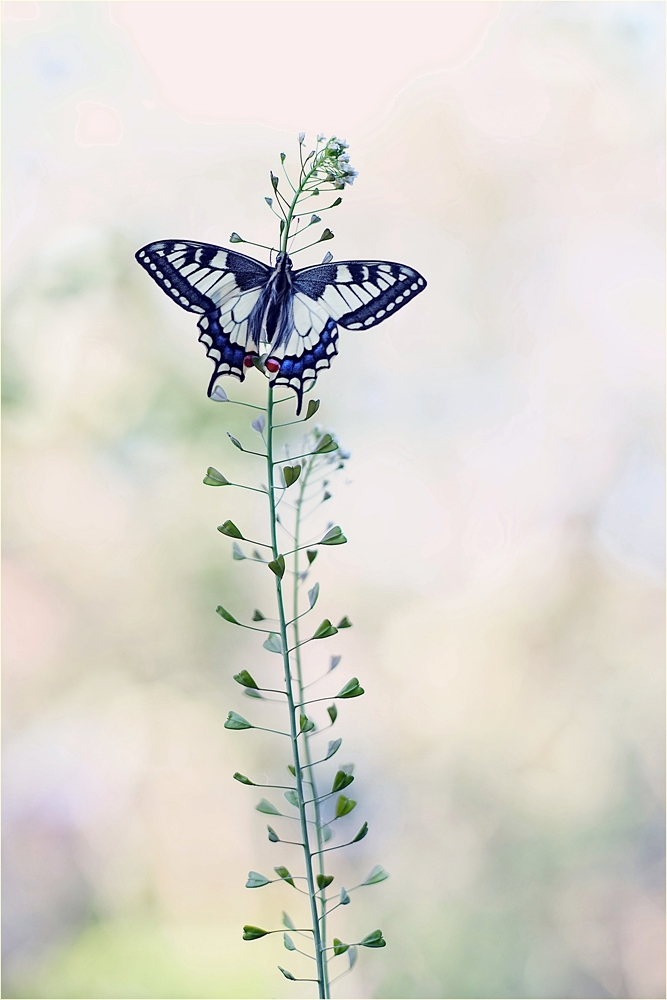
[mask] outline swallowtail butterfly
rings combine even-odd
[[[279,254],[273,268],[245,255],[210,244],[181,240],[168,240],[151,243],[138,251],[135,258],[174,301],[185,309],[199,315],[199,340],[205,344],[207,355],[214,360],[214,371],[207,391],[210,397],[220,375],[233,375],[242,381],[257,357],[262,356],[273,385],[286,385],[295,391],[300,413],[305,384],[314,382],[320,370],[328,368],[337,352],[338,326],[352,330],[367,329],[386,319],[426,288],[426,280],[415,270],[403,264],[381,261],[350,261],[326,263],[294,270],[289,255]]]

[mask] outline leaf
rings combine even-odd
[[[315,224],[321,221],[321,217],[317,216],[316,214],[312,214],[311,216],[310,225]]]
[[[374,867],[366,878],[361,884],[363,886],[376,884],[389,878],[389,873],[380,865],[373,866]]]
[[[305,733],[309,732],[315,729],[315,725],[314,721],[310,719],[305,715],[301,713],[300,718],[300,732]]]
[[[328,619],[324,619],[318,627],[312,637],[314,639],[329,637],[336,634],[338,630],[334,627]]]
[[[233,675],[233,679],[238,683],[245,687],[259,689],[257,684],[247,670],[243,669],[237,674]]]
[[[386,946],[386,942],[383,938],[381,930],[377,930],[364,937],[359,943],[359,945],[370,948],[380,948]]]
[[[332,656],[330,659],[330,664],[327,672],[330,672],[335,669],[338,664],[339,664],[341,660],[341,656],[339,655],[337,656]]]
[[[276,842],[280,842],[280,839],[274,829],[269,825],[267,825],[268,834],[268,838],[271,842],[275,843]]]
[[[327,712],[329,715],[332,726],[335,722],[337,717],[338,711],[336,706],[337,705],[333,704],[327,707]]]
[[[330,240],[334,238],[333,232],[327,227],[323,232],[318,242]]]
[[[230,711],[223,727],[232,730],[241,730],[253,728],[255,727],[246,720],[246,719],[234,712]]]
[[[232,232],[229,238],[229,242],[234,243],[241,243],[245,242],[236,232]]]
[[[252,925],[244,925],[243,930],[243,940],[253,940],[258,939],[268,934],[268,931]]]
[[[255,609],[252,616],[252,620],[255,621],[260,621],[265,620],[265,616],[257,609]]]
[[[223,534],[236,539],[243,539],[243,535],[236,525],[231,520],[227,520],[216,529]]]
[[[271,880],[268,879],[260,873],[250,870],[246,884],[246,888],[254,888],[263,886],[270,883]]]
[[[263,798],[258,804],[255,808],[258,811],[264,814],[275,815],[281,815],[278,809],[274,806],[267,800]]]
[[[360,840],[364,839],[368,832],[368,823],[365,821],[361,828],[357,834],[350,843],[355,843],[360,841]]]
[[[282,654],[283,651],[281,637],[275,633],[270,633],[268,637],[263,644],[263,648],[271,652]]]
[[[260,414],[256,419],[251,422],[251,427],[260,434],[262,434],[264,429],[265,423],[265,418],[264,414]]]
[[[328,887],[334,880],[334,876],[328,875],[318,874],[316,877],[316,881],[319,889],[324,889]]]
[[[350,897],[344,887],[341,887],[340,896],[340,905],[348,905],[351,901]]]
[[[287,765],[287,768],[290,773],[294,776],[295,776],[295,769],[293,765]]]
[[[237,438],[236,438],[228,432],[226,433],[235,447],[242,451],[244,450],[243,447]]]
[[[333,942],[334,957],[345,953],[349,949],[350,945],[342,942],[338,939],[334,937]]]
[[[213,467],[209,467],[203,481],[204,484],[212,486],[222,486],[231,485],[231,483],[217,470]]]
[[[256,548],[252,552],[252,557],[258,561],[262,562],[266,562],[266,560]],[[258,620],[260,619],[256,619],[254,620]]]
[[[340,621],[337,626],[338,629],[343,629],[347,628],[352,627],[352,623],[346,615]]]
[[[325,825],[321,828],[322,838],[325,843],[331,839],[333,835],[333,831],[330,826]]]
[[[357,949],[355,946],[351,946],[348,952],[349,967],[350,971],[354,966],[356,962],[357,958]]]
[[[333,260],[333,253],[332,255],[330,251],[327,251],[324,256],[322,261],[322,265],[328,263]]]
[[[322,498],[322,502],[324,502],[331,498],[332,494],[325,490],[325,491]]]
[[[337,739],[329,742],[326,755],[324,760],[331,758],[339,749],[342,743],[342,737]]]
[[[284,926],[291,930],[296,930],[295,926],[293,922],[289,916],[285,911],[282,911],[282,922]]]
[[[283,880],[288,883],[293,887],[295,887],[295,884],[291,875],[289,871],[286,867],[282,866],[278,866],[273,869],[279,876]]]
[[[340,795],[336,803],[335,818],[340,818],[351,812],[355,807],[357,803],[355,800],[350,799],[343,795]]]
[[[237,771],[233,775],[233,779],[234,779],[241,783],[252,786],[256,784],[246,776]]]
[[[240,624],[228,611],[221,606],[216,607],[216,613],[218,614],[227,621],[233,624],[238,625]]]
[[[343,533],[341,528],[337,525],[330,528],[325,534],[318,544],[323,545],[332,545],[343,544],[347,542],[347,538]]]
[[[250,688],[245,688],[244,691],[244,695],[256,699],[263,699],[263,695],[257,690]]]
[[[364,689],[360,686],[357,678],[353,677],[350,681],[348,681],[336,696],[337,698],[344,699],[352,698],[360,696],[364,694]]]
[[[339,447],[332,437],[329,433],[325,433],[319,441],[314,451],[314,454],[321,454],[336,451]]]
[[[224,389],[220,386],[216,386],[212,393],[211,392],[210,399],[213,401],[229,401],[229,398],[226,393]]]
[[[318,410],[320,406],[320,399],[310,399],[308,402],[308,406],[304,420],[310,419]]]
[[[294,977],[292,973],[278,965],[277,966],[285,978],[292,981],[296,981],[296,977]]]
[[[299,479],[302,467],[298,463],[293,466],[286,465],[282,469],[283,480],[286,489]]]
[[[233,542],[232,556],[234,560],[239,561],[245,560],[247,558],[243,551],[240,547],[237,542]]]
[[[320,588],[319,583],[315,583],[313,587],[308,591],[308,597],[310,609],[313,608],[318,599],[319,593]]]
[[[336,792],[340,791],[349,785],[354,781],[354,776],[346,773],[342,770],[339,770],[335,775],[332,787],[332,792]]]
[[[317,556],[318,555],[317,550],[307,550],[307,556],[309,564],[311,566]]]
[[[290,936],[285,932],[283,935],[283,940],[285,949],[289,951],[293,951],[297,949],[293,942]]]
[[[268,566],[275,575],[281,580],[285,572],[285,561],[283,556],[279,555],[277,559],[269,562]]]
[[[297,808],[299,804],[296,792],[294,789],[289,789],[284,792],[284,796],[287,801],[293,806]]]

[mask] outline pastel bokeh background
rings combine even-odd
[[[328,510],[351,539],[320,562],[324,604],[356,625],[330,645],[369,693],[342,711],[346,752],[357,764],[360,806],[372,830],[349,863],[360,876],[380,861],[393,876],[349,907],[349,933],[382,927],[390,947],[363,955],[338,997],[664,997],[663,556],[663,262],[664,7],[662,3],[4,2],[4,374],[5,380],[4,997],[185,998],[311,996],[308,985],[291,987],[274,968],[285,956],[278,938],[242,943],[242,923],[272,924],[292,901],[287,885],[249,893],[243,887],[247,871],[278,864],[251,792],[231,781],[231,772],[278,774],[270,736],[224,731],[227,709],[249,709],[230,674],[256,656],[254,645],[212,613],[219,601],[254,607],[253,581],[214,527],[242,510],[241,501],[200,485],[205,467],[241,469],[224,430],[247,434],[247,418],[205,398],[210,368],[189,315],[174,307],[133,261],[134,250],[155,238],[184,237],[225,244],[234,229],[261,243],[274,238],[264,198],[281,150],[293,154],[298,130],[346,137],[360,175],[332,222],[337,258],[383,257],[412,264],[430,280],[426,294],[372,333],[342,333],[340,356],[319,381],[322,421],[353,455]],[[227,391],[256,400],[260,376]]]

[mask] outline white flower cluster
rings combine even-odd
[[[346,151],[348,147],[348,143],[334,136],[329,139],[323,134],[319,134],[317,138],[318,148],[321,143],[325,143],[324,148],[314,151],[316,171],[323,182],[329,183],[336,189],[343,189],[346,184],[352,184],[358,173],[351,165],[349,155]],[[305,133],[301,132],[299,136],[299,141],[302,145],[305,140]]]
[[[348,144],[334,136],[328,140],[320,155],[321,168],[325,171],[325,179],[337,189],[342,189],[347,184],[352,184],[358,173],[350,164],[350,158],[347,152]]]

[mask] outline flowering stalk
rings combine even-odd
[[[226,520],[217,530],[233,539],[233,558],[262,564],[273,574],[276,600],[275,627],[265,628],[266,616],[255,609],[252,625],[243,623],[221,605],[216,610],[228,623],[267,634],[263,648],[281,657],[283,682],[261,687],[246,669],[233,676],[250,697],[270,700],[272,694],[285,699],[288,718],[287,731],[254,725],[236,712],[229,712],[225,727],[232,730],[260,729],[287,737],[292,752],[288,769],[294,784],[263,786],[284,790],[284,796],[297,815],[283,812],[264,798],[256,807],[263,814],[297,821],[300,840],[285,840],[269,825],[269,841],[302,847],[304,875],[296,875],[283,865],[275,866],[275,880],[251,870],[246,885],[250,889],[281,881],[308,897],[309,926],[296,927],[287,913],[282,916],[286,930],[305,937],[309,950],[298,948],[289,932],[245,925],[243,939],[252,940],[282,932],[285,948],[313,960],[315,976],[298,976],[279,966],[287,980],[316,982],[319,998],[330,998],[330,962],[339,956],[347,955],[347,973],[356,961],[358,946],[378,949],[386,944],[379,930],[351,944],[334,937],[329,945],[327,917],[339,907],[349,905],[353,890],[385,880],[387,874],[379,865],[356,887],[326,894],[335,877],[327,873],[329,853],[361,841],[369,829],[365,822],[354,836],[343,843],[326,846],[334,838],[333,825],[352,812],[357,803],[342,792],[354,781],[353,765],[338,767],[329,786],[318,775],[321,767],[337,753],[343,740],[330,740],[326,749],[317,746],[322,730],[336,725],[337,703],[364,695],[357,678],[352,678],[332,697],[310,697],[309,687],[323,679],[340,663],[340,656],[332,656],[328,671],[306,684],[302,647],[308,643],[332,637],[351,624],[345,615],[335,627],[327,617],[305,640],[300,622],[312,612],[320,594],[317,582],[308,591],[308,607],[303,612],[301,595],[320,548],[347,543],[340,526],[330,524],[313,542],[302,543],[308,517],[330,498],[328,476],[344,466],[345,455],[332,435],[317,428],[298,444],[282,442],[282,429],[309,421],[319,409],[319,400],[310,399],[304,418],[282,422],[276,419],[277,407],[287,399],[276,399],[269,381],[266,404],[251,425],[261,436],[265,451],[250,450],[230,435],[231,441],[240,450],[266,459],[267,483],[261,488],[232,483],[212,466],[203,481],[210,486],[237,486],[266,495],[271,542],[256,542],[251,556],[238,543],[250,541],[232,521]],[[279,189],[279,179],[271,174],[274,197],[265,199],[280,219],[280,253],[287,253],[290,242],[321,220],[315,213],[304,227],[299,212],[304,202],[352,183],[356,174],[349,165],[344,143],[319,137],[316,149],[303,157],[303,139],[300,135],[300,174],[295,184],[285,174],[291,193],[286,199]],[[328,725],[322,728],[309,713],[327,701]],[[254,366],[270,379],[271,372],[263,353],[253,359]],[[237,772],[233,778],[250,787],[259,784]],[[326,228],[317,242],[334,238]],[[221,389],[214,398],[232,403]],[[341,203],[338,198],[319,212]],[[232,242],[245,242],[236,233]]]

